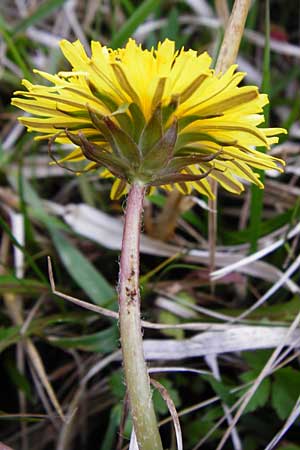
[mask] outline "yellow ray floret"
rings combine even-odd
[[[239,86],[246,74],[236,71],[237,66],[233,65],[225,73],[216,75],[211,68],[211,57],[206,53],[198,54],[194,50],[176,49],[175,43],[167,39],[150,50],[144,49],[130,38],[124,48],[114,50],[93,41],[91,45],[91,56],[88,56],[79,40],[73,43],[63,40],[59,46],[72,68],[54,75],[35,70],[36,75],[45,80],[47,84],[33,84],[23,79],[25,90],[16,92],[11,103],[31,115],[18,119],[28,130],[38,132],[36,139],[46,139],[52,142],[73,144],[75,148],[58,161],[59,164],[73,164],[86,162],[85,170],[98,170],[101,177],[116,177],[111,193],[112,197],[117,198],[127,192],[129,183],[138,181],[154,189],[159,186],[169,190],[174,187],[183,193],[190,193],[193,188],[203,195],[213,197],[208,179],[216,179],[226,190],[238,194],[244,189],[243,181],[263,187],[258,175],[253,169],[270,169],[283,170],[284,162],[254,147],[269,149],[272,144],[278,142],[278,135],[287,132],[281,128],[264,128],[260,126],[264,121],[263,108],[268,102],[267,95],[259,93],[256,86]]]

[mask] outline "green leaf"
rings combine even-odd
[[[0,330],[0,352],[1,352],[6,348],[13,344],[14,342],[18,341],[19,333],[19,327],[13,326],[15,327],[1,327]]]
[[[161,311],[159,315],[159,322],[169,324],[176,324],[180,323],[180,320],[177,315],[171,313],[167,311]],[[169,328],[171,329],[165,329],[160,331],[166,336],[172,337],[176,339],[184,339],[184,332],[182,329],[178,329],[174,328],[175,329]]]
[[[288,210],[283,213],[277,215],[274,218],[262,221],[260,229],[259,237],[269,234],[281,227],[292,222],[292,219],[295,218],[295,220],[299,219],[300,215],[297,205],[295,207]],[[249,242],[251,234],[251,226],[240,231],[228,232],[223,232],[223,243],[230,245],[244,243]]]
[[[30,216],[33,216],[44,224],[48,227],[54,227],[59,229],[68,231],[69,227],[59,219],[50,215],[48,211],[46,211],[43,200],[41,199],[33,188],[29,181],[25,177],[22,180],[22,194],[25,201],[31,206],[28,210]],[[18,173],[12,170],[9,174],[9,181],[17,191],[18,189]]]
[[[264,407],[267,403],[270,395],[271,387],[271,383],[269,378],[265,378],[260,384],[244,411],[244,414],[255,411],[259,408]],[[253,381],[259,375],[260,371],[258,370],[249,370],[241,375],[241,379],[246,383]],[[247,390],[247,389],[240,391],[239,396],[243,395]]]
[[[102,440],[102,444],[100,450],[110,450],[114,449],[116,445],[115,440],[116,442],[116,437],[118,434],[118,430],[120,425],[120,421],[122,405],[121,404],[117,404],[111,409],[110,414],[108,426],[106,427],[106,431],[104,436]]]
[[[164,415],[168,413],[169,410],[167,405],[165,401],[158,390],[159,389],[155,389],[153,392],[153,400],[155,411],[156,411],[160,414]],[[172,382],[166,378],[162,378],[158,381],[167,389],[169,395],[173,401],[176,407],[180,406],[181,402],[178,392],[173,386]]]
[[[25,334],[26,337],[36,334],[38,335],[42,335],[46,327],[59,324],[60,325],[64,323],[76,324],[77,325],[82,324],[85,316],[81,310],[80,314],[68,311],[66,314],[62,314],[62,313],[44,317],[33,320],[30,325]],[[12,327],[4,327],[0,328],[0,352],[12,345],[15,344],[24,338],[25,336],[20,334],[20,326],[16,326]]]
[[[31,212],[42,221],[49,231],[53,240],[55,246],[65,266],[69,273],[78,284],[88,295],[93,302],[102,306],[108,304],[115,296],[115,291],[100,273],[93,266],[83,254],[73,246],[70,242],[60,230],[60,228],[69,229],[63,223],[50,216],[45,210],[43,203],[26,179],[23,180],[24,198],[34,208]],[[36,265],[27,254],[28,261],[32,266],[34,270]],[[38,270],[42,281],[47,281],[46,277]],[[16,178],[11,176],[12,183],[16,184]],[[14,241],[16,245],[20,245]],[[1,216],[0,221],[1,224]]]
[[[248,317],[249,320],[259,320],[261,324],[265,324],[270,326],[270,321],[273,320],[282,322],[285,321],[292,321],[295,317],[295,316],[299,311],[299,298],[296,294],[290,301],[286,301],[269,306],[265,306],[264,308],[259,308],[252,312]],[[242,308],[235,308],[235,309],[226,307],[228,308],[219,308],[217,312],[225,314],[235,317],[240,316],[245,310]],[[257,349],[255,353],[260,352]],[[252,367],[250,362],[249,365]],[[262,364],[261,368],[264,366]],[[245,353],[242,354],[245,355]]]
[[[286,367],[279,370],[274,374],[274,381],[272,385],[272,396],[271,401],[272,405],[276,412],[278,416],[281,420],[285,420],[291,412],[294,406],[296,401],[300,394],[300,372],[290,367]]]
[[[118,330],[116,326],[113,326],[106,329],[96,333],[75,337],[50,337],[49,340],[51,343],[59,347],[66,348],[73,348],[91,352],[98,352],[106,354],[116,350],[118,342]]]
[[[300,446],[291,444],[284,445],[283,443],[283,446],[280,447],[280,450],[300,450]]]
[[[11,293],[25,295],[32,295],[36,294],[40,295],[41,294],[49,291],[49,287],[47,283],[42,283],[34,279],[27,278],[25,279],[20,279],[13,275],[0,275],[0,293]]]
[[[253,351],[249,351],[241,353],[243,357],[252,369],[254,369],[258,371],[261,371],[267,362],[272,353],[272,351],[268,350],[256,350],[255,352]]]
[[[31,387],[29,382],[23,373],[20,372],[16,366],[13,361],[6,357],[4,361],[4,365],[7,372],[9,376],[9,378],[14,385],[25,394],[28,399],[30,399],[31,395]]]
[[[111,390],[114,396],[119,400],[123,400],[125,396],[126,392],[126,388],[124,384],[124,376],[122,370],[118,370],[113,372],[109,379],[109,382]]]
[[[168,13],[168,17],[166,25],[162,28],[161,27],[160,36],[160,40],[162,41],[166,39],[167,38],[176,42],[176,46],[177,48],[181,48],[186,41],[186,37],[180,31],[179,16],[180,18],[179,12],[176,7],[172,7],[171,11]]]
[[[173,383],[169,380],[165,378],[163,378],[158,381],[167,389],[169,395],[172,399],[177,409],[181,404],[181,401],[177,390],[173,387]],[[155,410],[160,414],[164,415],[168,413],[168,408],[166,403],[157,389],[156,388],[153,392],[153,399]]]
[[[134,13],[135,9],[135,7],[130,0],[121,0],[121,3],[124,7],[126,11],[129,15],[132,15]]]
[[[220,381],[214,378],[213,376],[209,375],[203,375],[202,377],[208,381],[213,389],[217,395],[219,395],[222,400],[225,404],[229,406],[233,404],[235,399],[233,394],[229,393],[232,387],[227,385],[224,381]]]
[[[103,306],[108,304],[115,296],[115,291],[99,272],[94,267],[84,255],[77,249],[73,246],[63,233],[51,227],[48,228],[57,251],[66,269],[79,286],[84,290],[92,301],[97,304]]]
[[[201,416],[198,415],[194,420],[191,417],[190,420],[185,422],[185,436],[189,443],[191,448],[195,446],[199,443],[199,439],[209,433],[214,426],[217,420],[221,418],[224,414],[222,407],[218,406],[214,407],[213,405],[208,409],[207,413],[202,412]],[[222,431],[219,426],[212,434],[211,433],[210,442],[212,442],[216,439],[222,437]],[[201,423],[201,427],[199,427],[199,423]],[[215,446],[210,448],[217,448]]]

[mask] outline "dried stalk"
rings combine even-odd
[[[246,20],[250,6],[252,0],[235,0],[235,2],[228,22],[216,65],[216,73],[224,73],[236,60],[240,44],[244,30]],[[217,183],[214,179],[211,183],[212,192],[214,193],[215,199],[209,201],[209,206],[210,210],[209,215],[209,233],[210,265],[210,270],[213,271],[215,267],[215,258],[217,230],[217,217],[216,213],[217,203],[217,198],[218,190]]]

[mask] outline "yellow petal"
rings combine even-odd
[[[125,181],[117,178],[114,182],[111,189],[110,197],[112,200],[116,200],[120,198],[127,190],[127,186]]]

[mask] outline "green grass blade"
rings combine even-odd
[[[73,246],[63,233],[50,226],[49,230],[55,247],[66,269],[79,286],[84,290],[92,301],[96,304],[103,306],[107,305],[115,295],[115,291],[99,272],[94,267],[89,261],[78,249]]]
[[[112,48],[116,48],[121,47],[134,32],[141,23],[143,23],[150,13],[154,11],[161,2],[158,0],[144,0],[131,16],[119,31],[114,35],[110,44]]]
[[[12,233],[9,226],[8,225],[0,215],[0,228],[1,228],[7,233],[11,240],[13,244],[14,245],[23,252],[26,258],[26,261],[35,273],[40,280],[44,282],[47,282],[47,280],[43,273],[42,273],[37,265],[34,261],[32,257],[27,251],[16,239]]]
[[[178,49],[182,46],[178,41],[183,38],[185,37],[180,34],[179,25],[179,18],[178,11],[176,7],[175,7],[171,9],[166,25],[161,30],[160,34],[160,38],[162,41],[167,38],[176,41],[176,45]]]
[[[278,214],[274,217],[263,221],[261,223],[259,238],[260,238],[269,234],[286,225],[293,225],[300,217],[299,208],[296,202],[295,207],[289,209],[280,214]],[[248,243],[250,240],[252,230],[250,225],[249,227],[242,229],[244,230],[229,232],[225,230],[222,234],[222,242],[226,245],[232,245]]]
[[[23,178],[22,187],[22,195],[25,201],[30,205],[31,209],[28,208],[28,212],[42,223],[48,230],[52,238],[53,242],[60,257],[67,270],[74,280],[87,294],[93,302],[101,306],[106,305],[115,297],[115,291],[99,272],[93,266],[83,254],[72,245],[62,232],[69,229],[60,220],[52,216],[46,211],[43,203],[28,181]],[[10,173],[10,179],[12,186],[18,186],[18,178],[16,173]],[[29,263],[34,264],[33,269],[37,268],[33,261],[28,260]],[[3,221],[0,215],[0,227]],[[2,228],[8,228],[4,222]],[[45,277],[39,272],[43,278],[45,282]],[[13,235],[11,238],[14,239]]]
[[[21,295],[40,295],[43,293],[48,293],[49,289],[48,283],[41,283],[41,282],[31,278],[22,279],[18,278],[13,274],[9,274],[5,275],[0,275],[0,294],[10,293]]]
[[[129,0],[121,0],[121,4],[125,7],[124,8],[129,15],[133,14],[135,10],[135,8],[131,1]]]
[[[28,68],[26,63],[19,50],[19,48],[15,43],[12,37],[10,32],[7,28],[5,23],[5,19],[0,15],[0,35],[2,35],[5,42],[6,42],[7,46],[10,51],[15,63],[18,65],[22,72],[24,77],[28,79],[28,80],[32,80],[32,75]]]
[[[120,412],[121,406],[121,404],[117,404],[111,409],[110,414],[109,421],[102,443],[100,450],[111,450],[115,448],[115,444],[116,436],[118,435],[118,431],[120,424],[121,410]]]
[[[59,347],[77,349],[85,351],[101,353],[106,354],[116,350],[118,341],[118,331],[117,326],[110,326],[110,327],[99,332],[88,335],[77,336],[67,337],[50,337],[49,339],[52,345],[55,345]]]

